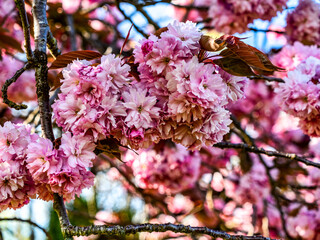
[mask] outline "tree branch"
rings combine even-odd
[[[30,26],[28,21],[27,14],[25,9],[25,5],[24,0],[15,0],[16,7],[18,8],[19,13],[21,20],[24,34],[25,42],[25,44],[24,44],[28,61],[32,61],[33,57],[33,53],[31,48],[30,31]]]
[[[248,78],[253,79],[259,79],[257,80],[261,79],[271,82],[279,82],[284,83],[285,81],[281,78],[271,77],[269,76],[260,75],[256,76],[251,76]]]
[[[55,38],[54,38],[52,33],[50,29],[49,29],[47,37],[47,46],[50,51],[52,56],[55,58],[60,55],[61,55],[61,52],[57,45],[57,42]]]
[[[142,224],[138,225],[116,226],[111,226],[103,225],[80,227],[75,226],[71,226],[65,229],[65,231],[68,235],[79,236],[87,236],[93,234],[103,234],[109,236],[115,236],[113,235],[121,236],[143,232],[162,232],[171,231],[177,233],[199,234],[203,234],[208,235],[214,238],[214,239],[219,238],[226,240],[271,240],[270,238],[266,238],[262,236],[257,235],[253,236],[233,235],[228,234],[224,232],[213,230],[206,227],[194,227],[182,225],[168,223],[166,224]]]
[[[50,232],[47,232],[45,228],[42,227],[36,223],[30,220],[17,218],[0,218],[0,221],[17,221],[27,223],[33,226],[38,228],[43,231],[49,240],[52,240],[53,239],[49,233]]]
[[[12,78],[6,80],[6,81],[2,87],[2,92],[3,102],[7,104],[8,106],[13,108],[17,110],[26,109],[27,107],[27,105],[23,104],[17,104],[12,101],[8,99],[7,93],[9,86],[13,83],[17,81],[17,80],[23,73],[24,72],[29,69],[32,68],[32,64],[28,63],[26,63],[23,67],[16,72]]]
[[[307,165],[315,167],[320,168],[320,163],[318,163],[311,161],[307,159],[291,153],[284,153],[276,151],[265,150],[265,149],[253,146],[249,146],[248,144],[242,143],[221,142],[214,145],[214,146],[222,149],[226,148],[243,149],[249,152],[250,152],[267,155],[268,156],[280,157],[285,158],[303,163]]]
[[[46,138],[47,138],[53,142],[54,138],[52,127],[51,116],[51,109],[49,99],[49,92],[50,88],[48,83],[47,74],[48,71],[46,49],[48,35],[50,40],[49,42],[49,46],[52,46],[53,51],[57,54],[57,49],[54,45],[55,42],[51,36],[49,27],[46,16],[46,0],[34,0],[32,6],[32,10],[34,22],[34,27],[35,49],[34,53],[35,63],[35,72],[37,92],[38,102],[40,114],[42,131]],[[66,210],[64,205],[63,198],[57,194],[54,194],[54,202],[53,206],[58,215],[60,224],[63,228],[70,225]]]

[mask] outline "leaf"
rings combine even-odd
[[[225,46],[225,44],[223,43],[219,44],[215,42],[215,39],[209,36],[205,35],[203,35],[199,41],[201,48],[207,51],[213,51],[213,52],[222,50]]]
[[[130,35],[131,29],[132,31],[133,24],[132,24],[124,41],[122,46],[120,50],[120,55],[121,55],[125,46],[125,45],[127,42]]]
[[[62,72],[63,71],[59,72],[56,76],[53,74],[49,72],[48,75],[48,82],[50,87],[50,91],[53,91],[60,87],[62,85],[61,80],[63,77]]]
[[[242,151],[241,150],[239,154],[240,162],[240,166],[243,173],[246,173],[250,171],[252,166],[253,166],[253,162],[250,156],[247,151],[243,150]]]
[[[17,41],[17,40],[10,36],[4,34],[4,32],[0,32],[0,47],[4,48],[8,48],[8,47],[16,50],[20,52],[24,52],[21,46],[20,42]]]
[[[65,54],[59,55],[49,68],[50,69],[57,69],[66,67],[67,65],[71,63],[75,60],[91,60],[99,58],[103,57],[101,56],[103,55],[98,52],[97,52],[89,50],[83,50],[79,51],[75,51],[69,52]]]
[[[214,43],[226,46],[226,49],[222,51],[219,55],[225,59],[229,60],[222,60],[222,61],[225,64],[236,60],[230,60],[230,58],[238,59],[246,64],[255,71],[260,74],[271,74],[275,71],[286,70],[273,65],[267,56],[267,55],[255,48],[241,41],[240,38],[228,35],[224,35],[214,41],[216,42]]]
[[[115,158],[119,159],[121,162],[121,153],[119,149],[120,144],[119,141],[114,138],[111,137],[100,141],[99,141],[94,152],[97,155],[101,153],[103,153],[105,154],[112,159]]]
[[[154,35],[158,37],[160,37],[161,33],[165,32],[169,29],[167,27],[163,27],[155,31]]]
[[[243,61],[241,59],[233,58],[220,58],[222,59],[217,59],[212,61],[219,66],[225,71],[232,75],[237,76],[252,76],[256,75],[252,70],[249,65],[248,65]]]

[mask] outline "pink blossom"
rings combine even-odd
[[[166,146],[158,153],[154,150],[141,150],[138,155],[128,152],[128,157],[133,160],[131,167],[136,180],[139,187],[146,189],[157,189],[162,194],[178,193],[193,186],[199,175],[200,159],[197,153],[189,153],[186,148],[180,145],[170,147]],[[124,161],[128,158],[125,156]]]
[[[24,160],[25,156],[25,151],[28,145],[34,137],[33,135],[31,138],[30,126],[26,126],[21,124],[14,124],[8,121],[3,125],[5,126],[0,126],[0,161],[16,160]]]
[[[95,147],[95,145],[90,137],[75,136],[71,136],[71,133],[65,133],[64,135],[63,133],[61,140],[61,144],[59,148],[63,153],[70,167],[75,168],[78,166],[85,168],[93,166],[92,165],[92,161],[95,157],[94,151]]]
[[[313,56],[319,59],[320,59],[320,50],[316,47],[318,46],[306,46],[302,44],[299,42],[294,42],[294,44],[292,45],[286,45],[282,48],[280,52],[271,57],[272,62],[277,66],[278,66],[287,70],[288,71],[294,70],[302,61],[307,59],[308,57]],[[283,77],[287,76],[287,72],[275,72],[275,75],[279,77]]]
[[[127,91],[125,91],[122,95],[124,103],[124,106],[127,110],[127,116],[124,121],[129,128],[133,126],[137,129],[141,128],[141,127],[146,129],[155,126],[155,122],[159,117],[159,108],[155,106],[157,100],[155,96],[147,96],[147,89],[137,88],[132,87]]]
[[[111,86],[111,90],[114,94],[115,93],[119,92],[119,89],[123,87],[124,85],[128,84],[129,78],[128,80],[128,75],[130,70],[130,66],[126,64],[123,64],[120,58],[116,58],[114,54],[107,54],[109,55],[104,55],[101,59],[101,65],[102,71],[96,75],[101,82],[103,82],[107,81]]]
[[[7,161],[0,164],[0,210],[4,210],[8,208],[12,208],[15,209],[20,208],[25,205],[29,203],[30,199],[35,197],[35,188],[34,183],[32,179],[28,174],[25,168],[19,162],[13,161]]]
[[[77,194],[78,198],[83,189],[93,186],[94,180],[94,174],[82,168],[77,168],[63,167],[61,170],[51,174],[48,183],[52,191],[59,194],[63,196],[64,200],[68,202],[74,199]]]
[[[223,81],[226,85],[227,90],[226,96],[228,100],[229,104],[230,102],[234,102],[244,97],[244,93],[245,87],[248,81],[249,80],[245,77],[234,76],[228,73],[221,69],[219,69],[219,73]]]
[[[316,239],[320,236],[318,231],[320,224],[319,212],[315,210],[310,210],[305,206],[304,206],[299,209],[298,215],[294,216],[289,216],[287,220],[286,219],[287,229],[288,231],[291,236],[295,238],[301,237],[303,239]]]
[[[314,1],[310,0],[300,0],[298,5],[293,12],[288,13],[287,18],[287,24],[286,28],[287,36],[290,42],[299,41],[306,45],[320,45],[320,4]]]
[[[38,138],[37,142],[29,143],[27,151],[27,167],[36,183],[47,183],[48,175],[54,172],[59,169],[62,164],[57,155],[57,151],[53,149],[53,145],[51,141],[47,139],[42,138]]]
[[[176,37],[170,34],[164,34],[167,32],[163,32],[159,40],[153,44],[152,52],[149,53],[146,63],[152,70],[158,74],[162,74],[174,69],[176,64],[178,64],[181,60],[192,56],[190,51],[185,51],[182,44],[182,41],[177,39]]]
[[[192,50],[192,53],[195,54],[199,51],[200,47],[199,42],[200,39],[202,34],[198,28],[197,28],[195,23],[188,21],[185,23],[175,20],[172,24],[168,24],[167,29],[168,27],[167,33],[174,35],[182,41],[182,45],[188,49]]]
[[[286,5],[286,0],[270,0],[266,1],[262,0],[252,0],[248,1],[244,0],[211,0],[210,4],[207,4],[211,7],[208,12],[208,17],[212,19],[211,25],[214,26],[217,31],[223,32],[227,34],[240,33],[245,32],[248,28],[248,24],[253,22],[253,20],[259,18],[263,20],[269,20],[277,14],[277,11],[281,11]]]

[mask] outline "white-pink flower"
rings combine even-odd
[[[63,153],[69,166],[73,168],[75,168],[78,166],[85,168],[93,166],[92,165],[92,161],[95,157],[94,150],[96,145],[92,142],[92,138],[88,137],[76,136],[71,136],[71,133],[67,133],[63,134],[61,138],[61,144],[59,148]]]
[[[155,96],[148,96],[147,89],[137,88],[133,87],[123,93],[122,96],[124,102],[124,106],[127,111],[127,116],[124,121],[129,128],[133,126],[137,129],[141,128],[141,127],[145,129],[150,128],[155,126],[156,122],[159,118],[159,113],[160,109],[155,106],[157,99]]]

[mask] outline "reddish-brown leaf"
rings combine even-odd
[[[48,82],[50,87],[50,91],[54,91],[55,90],[62,85],[61,80],[63,78],[62,71],[60,72],[56,75],[49,72],[48,75]]]
[[[155,31],[154,35],[158,37],[160,37],[161,33],[162,33],[168,30],[168,28],[167,27],[163,27]]]
[[[215,40],[215,43],[226,46],[226,49],[222,51],[219,55],[223,58],[215,61],[215,63],[222,67],[226,71],[232,74],[240,76],[248,76],[254,72],[258,74],[266,75],[271,74],[275,71],[285,70],[272,64],[271,62],[265,54],[257,49],[241,41],[240,38],[228,35],[223,35],[223,36]],[[240,64],[240,66],[232,66],[232,64]]]
[[[229,57],[231,58],[224,58],[213,60],[213,62],[219,66],[225,71],[233,75],[238,76],[252,76],[256,75],[252,70],[250,67],[250,66],[240,59]]]
[[[222,50],[225,46],[225,44],[223,43],[220,44],[216,43],[215,39],[209,36],[205,35],[203,35],[200,40],[199,42],[202,49],[213,52]]]
[[[132,24],[128,32],[126,37],[120,50],[120,55],[121,55],[125,46],[125,45],[127,42],[130,35],[131,30],[133,26],[133,24]]]
[[[53,62],[49,68],[50,69],[57,69],[66,67],[67,65],[71,63],[75,60],[83,60],[83,59],[87,60],[91,60],[99,58],[103,57],[101,56],[103,55],[98,52],[97,52],[89,50],[84,50],[80,51],[74,51],[63,54],[57,57],[55,61]]]
[[[24,52],[21,46],[20,42],[17,41],[17,40],[10,36],[4,34],[4,32],[0,32],[0,46],[3,48],[8,48],[8,47],[16,50],[20,52]]]

